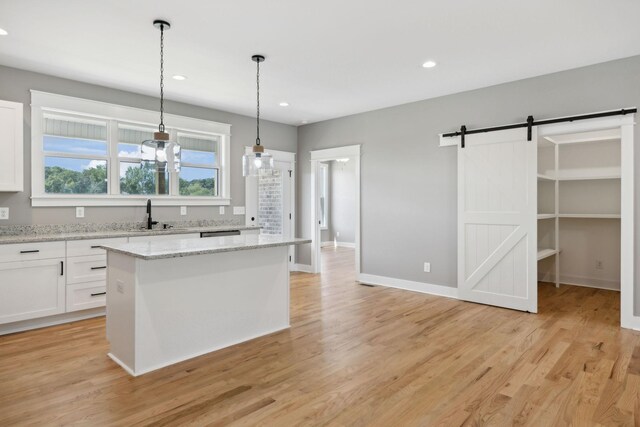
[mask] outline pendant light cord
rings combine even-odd
[[[160,42],[160,120],[159,131],[164,133],[165,129],[163,120],[164,116],[164,24],[160,24],[160,31],[161,35]]]
[[[256,60],[257,66],[257,75],[256,79],[257,89],[257,112],[256,116],[257,122],[256,120],[257,132],[256,145],[260,145],[260,60],[258,60],[257,62]]]

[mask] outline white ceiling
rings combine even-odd
[[[304,120],[313,122],[601,62],[640,54],[639,0],[481,0],[325,0],[319,1],[289,0],[0,0],[0,26],[10,34],[0,38],[0,64],[157,96],[159,32],[151,25],[154,18],[168,19],[173,27],[166,35],[166,74],[186,74],[188,81],[166,80],[166,94],[172,99],[253,116],[255,109],[255,65],[249,58],[256,52],[268,56],[262,68],[262,117],[296,126]],[[438,67],[424,70],[420,64],[429,59],[437,61]],[[277,105],[282,100],[291,103],[286,109]]]

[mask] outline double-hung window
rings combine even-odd
[[[40,149],[44,157],[44,193],[49,194],[108,194],[108,186],[109,152],[107,137],[107,122],[68,115],[44,114],[42,123],[43,129]]]
[[[158,205],[228,205],[230,201],[229,165],[230,141],[230,125],[185,117],[165,114],[166,129],[172,141],[177,141],[181,148],[181,169],[178,173],[169,170],[160,175],[153,162],[142,161],[141,142],[152,139],[157,127],[158,112],[39,92],[32,90],[32,206],[101,206],[138,205],[150,198]]]

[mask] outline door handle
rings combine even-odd
[[[92,249],[100,248],[100,245],[93,245],[89,247]]]
[[[96,270],[105,269],[108,267],[106,266],[99,266],[97,267],[91,267],[91,270]]]
[[[64,274],[64,261],[60,261],[60,275],[63,276]]]
[[[106,291],[105,292],[93,293],[89,295],[92,297],[104,295],[106,295]]]
[[[20,252],[21,254],[36,253],[41,252],[38,250],[21,250]]]

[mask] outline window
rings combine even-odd
[[[152,138],[157,128],[158,112],[32,91],[32,206],[100,206],[139,205],[151,196],[158,205],[228,205],[230,201],[229,169],[230,125],[165,114],[165,122],[171,138],[181,146],[182,158],[180,172],[169,171],[160,176],[153,165],[141,160],[141,142]]]
[[[105,122],[82,120],[71,117],[45,115],[43,122],[42,150],[44,155],[44,192],[50,194],[108,194],[108,150],[106,126]]]
[[[320,226],[322,230],[328,229],[328,221],[329,213],[328,215],[329,205],[329,164],[325,163],[320,163],[320,192],[319,190],[320,198]]]

